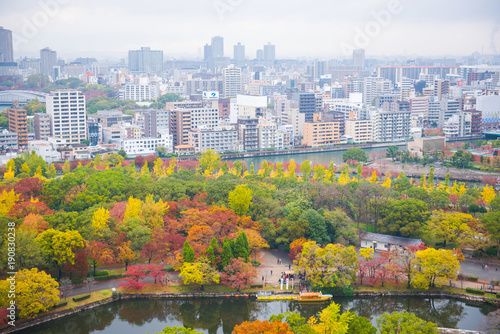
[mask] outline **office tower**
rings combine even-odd
[[[217,57],[224,57],[224,41],[223,37],[218,36],[214,36],[211,40],[211,45],[212,57],[216,58]]]
[[[34,117],[35,129],[35,140],[47,140],[47,139],[50,135],[51,131],[50,126],[50,118],[48,114],[44,113],[35,113]]]
[[[51,124],[51,133],[53,137],[66,141],[67,144],[79,144],[81,141],[86,139],[87,130],[86,121],[86,116],[85,97],[80,91],[68,89],[69,90],[60,90],[54,91],[46,98],[47,114],[49,115]]]
[[[267,64],[268,65],[273,65],[276,58],[275,53],[275,45],[272,45],[270,42],[266,45],[264,45],[264,60]]]
[[[0,62],[12,62],[14,61],[13,52],[12,33],[11,31],[0,26]]]
[[[307,93],[294,93],[290,99],[294,101],[298,101],[299,112],[305,114],[305,122],[313,122],[313,116],[316,111],[316,97],[315,93]]]
[[[235,65],[230,65],[230,66],[222,70],[223,78],[223,91],[224,97],[236,97],[241,91],[241,69],[234,66]]]
[[[20,149],[27,146],[28,142],[27,119],[27,114],[26,110],[19,107],[18,101],[14,101],[12,107],[8,109],[9,131],[18,133],[18,148]]]
[[[234,60],[238,61],[242,61],[245,60],[245,46],[240,43],[236,44],[238,45],[234,45]]]
[[[141,50],[130,50],[128,56],[128,62],[129,70],[133,72],[163,72],[163,51],[159,50],[152,50],[148,47],[141,47]]]
[[[53,51],[47,47],[40,51],[40,73],[44,75],[53,75],[53,69],[57,64],[57,55],[56,51]]]
[[[263,60],[264,58],[264,50],[262,49],[258,49],[256,52],[256,59],[259,60]]]
[[[204,49],[204,60],[207,61],[211,59],[212,57],[212,46],[208,44],[205,44]]]
[[[353,64],[355,67],[364,68],[365,56],[365,50],[363,49],[357,49],[353,50]]]

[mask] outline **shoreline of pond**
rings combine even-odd
[[[120,294],[116,297],[112,297],[66,310],[53,312],[33,319],[23,320],[14,327],[8,326],[0,328],[1,333],[13,333],[33,327],[44,324],[77,314],[81,312],[124,300],[129,300],[146,299],[150,300],[161,299],[210,299],[253,299],[257,300],[257,293],[253,292],[231,292],[227,293],[213,292],[195,292],[191,293],[159,293],[137,294]],[[492,305],[496,307],[500,307],[500,301],[489,299],[485,297],[446,291],[377,291],[368,290],[364,291],[354,291],[353,299],[362,299],[378,297],[384,298],[399,297],[454,299],[467,302]],[[276,292],[275,295],[290,295],[286,292]],[[264,303],[267,301],[259,301]]]

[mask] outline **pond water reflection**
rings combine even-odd
[[[267,320],[271,315],[294,310],[307,318],[316,314],[329,304],[323,303],[306,304],[288,301],[259,302],[255,300],[240,299],[165,299],[163,300],[126,300],[106,305],[20,332],[34,334],[78,334],[101,333],[123,334],[128,333],[154,333],[168,326],[183,326],[197,329],[206,333],[231,333],[234,326],[244,321]],[[441,327],[469,329],[477,329],[481,323],[485,323],[487,314],[495,310],[492,306],[481,304],[472,304],[453,299],[421,298],[398,298],[381,297],[377,298],[335,298],[335,302],[340,303],[342,310],[351,309],[359,315],[369,317],[374,324],[376,318],[384,312],[403,311],[413,312],[420,318],[435,322]]]

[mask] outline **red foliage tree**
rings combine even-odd
[[[152,264],[148,264],[147,268],[148,272],[148,276],[153,277],[154,279],[154,283],[156,284],[157,282],[162,283],[165,272],[162,270],[164,266]]]
[[[124,218],[124,216],[126,209],[127,203],[125,202],[116,202],[111,210],[110,210],[109,214],[111,218],[115,219],[116,222],[122,222]]]
[[[142,251],[141,249],[141,253],[148,261],[150,264],[152,259],[158,258],[162,259],[167,256],[168,252],[169,252],[168,235],[163,228],[157,228],[152,232],[150,241],[144,245]]]
[[[108,244],[102,242],[96,241],[90,241],[87,245],[87,251],[88,257],[93,268],[93,274],[95,275],[96,266],[104,264],[111,264],[115,262],[115,258],[113,252]]]
[[[134,291],[136,292],[141,290],[145,285],[145,283],[139,282],[146,277],[148,270],[148,266],[141,264],[130,266],[124,274],[129,277],[124,281],[120,282],[119,286],[125,289],[123,290]]]
[[[139,168],[139,169],[143,167],[145,163],[145,160],[143,156],[140,155],[135,157],[134,162],[135,167]]]
[[[16,219],[23,218],[30,214],[41,215],[46,215],[53,214],[55,211],[50,210],[45,203],[41,202],[36,202],[27,201],[20,203],[13,206],[9,214],[9,216]]]
[[[233,334],[270,334],[268,333],[277,334],[293,334],[287,323],[276,321],[273,322],[256,320],[252,322],[245,321],[240,325],[234,326]]]
[[[251,263],[246,263],[243,259],[240,258],[236,259],[231,259],[230,263],[223,270],[221,277],[221,282],[231,287],[235,288],[239,291],[240,289],[248,286],[253,279],[257,277],[257,270],[253,267]]]
[[[29,178],[22,179],[16,183],[14,187],[14,191],[18,194],[20,194],[20,198],[23,200],[28,201],[32,198],[37,198],[41,192],[43,181],[38,178],[31,177]]]
[[[70,262],[66,262],[64,269],[65,272],[70,274],[70,278],[74,275],[74,277],[81,278],[86,277],[89,271],[89,266],[87,258],[87,252],[86,248],[77,248],[73,250],[75,254],[75,263],[71,264]]]

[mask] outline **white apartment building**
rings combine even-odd
[[[410,139],[411,117],[411,111],[389,111],[377,110],[373,116],[373,126],[374,140],[381,142],[403,141]]]
[[[265,114],[267,107],[267,97],[265,96],[240,95],[237,95],[237,100],[236,102],[238,106],[237,108],[238,112],[238,118],[257,118],[262,116]]]
[[[235,97],[242,92],[242,80],[241,69],[236,67],[233,65],[229,65],[229,67],[222,69],[223,81],[223,93],[224,97]]]
[[[238,131],[232,126],[218,126],[220,127],[208,128],[199,128],[188,132],[188,145],[195,147],[195,152],[203,152],[209,149],[213,150],[219,153],[234,151],[238,151],[239,147],[238,138]]]
[[[471,135],[472,117],[472,113],[468,112],[459,112],[448,119],[445,123],[443,127],[443,131],[446,138],[466,137]]]
[[[196,108],[188,109],[191,113],[191,128],[194,129],[206,127],[210,128],[214,128],[220,125],[220,121],[218,105],[215,102],[214,105],[201,108]]]
[[[171,135],[167,135],[162,138],[152,138],[132,139],[122,140],[121,145],[122,149],[126,152],[128,156],[146,155],[155,154],[157,146],[162,146],[166,147],[168,153],[173,153],[173,141]]]
[[[107,144],[110,143],[117,143],[121,142],[123,138],[122,135],[122,130],[117,126],[115,127],[103,127],[102,130],[103,143]]]
[[[125,83],[119,91],[118,99],[123,99],[136,101],[138,102],[143,101],[147,101],[152,100],[160,96],[159,85],[140,83]]]
[[[290,108],[289,113],[288,124],[292,125],[293,131],[293,135],[295,139],[304,137],[303,136],[303,132],[305,120],[305,113],[301,113],[299,112],[299,108]]]
[[[52,163],[52,162],[61,160],[61,154],[57,150],[57,148],[53,144],[46,140],[36,140],[28,142],[28,151],[35,151],[36,154],[40,156],[48,163]]]
[[[390,81],[381,77],[364,77],[363,94],[363,103],[366,107],[372,104],[373,99],[380,95],[388,95],[390,92],[391,85]]]
[[[372,120],[357,120],[349,119],[351,120],[346,120],[345,125],[345,134],[350,136],[352,138],[352,142],[356,143],[373,141],[373,124]]]
[[[258,125],[258,136],[259,148],[262,150],[273,149],[277,149],[276,137],[276,133],[277,127],[275,123],[269,123],[264,121]]]
[[[49,114],[51,126],[51,135],[56,138],[66,140],[68,144],[78,144],[83,140],[87,139],[86,113],[85,98],[83,94],[77,90],[58,90],[52,92],[46,99],[47,114]]]
[[[414,114],[421,114],[425,116],[423,117],[427,117],[429,112],[429,97],[423,96],[421,97],[414,97],[409,100],[410,104],[410,111]]]
[[[278,125],[277,132],[277,136],[280,132],[283,136],[283,148],[293,148],[294,146],[294,133],[293,126],[289,124],[280,124],[282,125]]]

